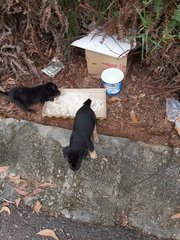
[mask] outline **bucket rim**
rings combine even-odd
[[[108,68],[104,70],[103,71],[101,74],[101,80],[106,83],[110,84],[114,84],[119,83],[124,79],[124,73],[121,69],[115,68]],[[118,80],[114,80],[111,78],[109,79],[112,79],[108,81],[107,79],[104,79],[104,75],[108,74],[108,73],[112,71],[116,71],[114,72],[119,73],[119,78]]]

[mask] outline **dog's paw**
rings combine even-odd
[[[97,159],[98,157],[96,151],[94,150],[93,152],[89,152],[90,154],[91,159]]]
[[[100,140],[99,139],[98,135],[94,136],[93,137],[93,141],[98,144]]]
[[[99,139],[97,131],[97,129],[96,125],[95,125],[92,136],[93,140],[95,143],[99,143]]]
[[[54,97],[52,96],[51,96],[46,100],[50,101],[54,101]]]

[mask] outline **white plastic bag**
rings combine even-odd
[[[179,115],[180,117],[180,102],[177,100],[171,98],[167,98],[166,101],[166,111],[168,120],[172,122],[175,122],[178,117]]]
[[[175,124],[175,128],[179,135],[180,135],[180,116],[176,119]]]

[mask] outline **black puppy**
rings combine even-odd
[[[57,86],[53,83],[51,82],[50,82],[37,86],[28,88],[26,87],[17,87],[13,88],[8,92],[4,92],[0,91],[0,95],[1,94],[9,97],[10,101],[15,104],[19,107],[25,111],[34,112],[36,111],[28,107],[31,106],[31,105],[39,103],[43,103],[47,101],[53,101],[55,97],[56,97],[61,94],[60,93]]]
[[[95,151],[93,143],[91,139],[91,136],[93,136],[93,140],[97,142],[99,141],[96,128],[96,117],[94,111],[90,108],[91,102],[90,98],[88,100],[84,102],[83,106],[77,111],[74,122],[73,129],[70,139],[70,145],[67,147],[63,148],[63,152],[64,156],[68,160],[69,166],[71,170],[76,171],[81,167],[81,165],[83,158],[87,156],[89,150],[90,156],[92,159],[96,159],[97,157],[96,151]]]

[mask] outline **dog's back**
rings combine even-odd
[[[56,97],[61,94],[60,93],[57,86],[53,83],[51,82],[49,82],[44,84],[32,87],[17,87],[13,88],[8,92],[1,92],[0,90],[0,94],[8,96],[11,102],[15,103],[18,106],[25,111],[35,111],[31,109],[30,110],[29,106],[39,103],[43,103],[47,101],[53,101],[55,97]]]
[[[76,114],[74,123],[73,128],[74,131],[77,131],[83,133],[81,134],[88,136],[86,137],[91,137],[93,131],[96,123],[96,117],[94,111],[90,108],[91,104],[91,100],[89,99],[85,101],[82,107],[78,110]]]
[[[54,89],[53,87],[54,84],[50,82],[51,83],[48,83],[36,86],[30,87],[16,87],[10,90],[8,95],[9,95],[10,100],[13,102],[13,100],[19,100],[24,103],[25,103],[26,106],[28,106],[39,103],[43,103],[48,100],[49,100],[48,97],[51,96],[57,96],[58,89]]]
[[[67,158],[69,165],[69,166],[73,171],[77,171],[81,166],[82,160],[87,156],[88,152],[90,152],[90,156],[94,159],[98,157],[94,149],[94,146],[92,141],[91,138],[93,135],[94,130],[96,130],[96,118],[95,114],[91,108],[90,109],[91,104],[91,100],[89,98],[88,100],[84,102],[83,106],[77,111],[74,122],[73,129],[70,139],[70,145],[64,148],[63,149],[63,153],[66,158]]]

